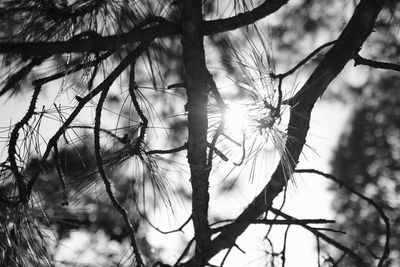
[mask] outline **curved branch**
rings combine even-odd
[[[108,93],[110,87],[106,87],[101,93],[100,98],[96,107],[95,119],[94,132],[94,147],[97,165],[99,172],[101,178],[102,178],[107,194],[113,205],[116,209],[122,216],[125,223],[128,229],[129,235],[131,240],[131,244],[135,256],[136,266],[144,266],[137,244],[136,245],[135,231],[129,219],[128,214],[126,210],[119,202],[115,197],[113,191],[112,193],[111,184],[107,176],[104,166],[103,160],[101,155],[100,138],[100,133],[101,115],[103,107],[104,102]]]
[[[204,21],[202,27],[202,31],[203,35],[210,35],[223,32],[234,30],[242,27],[248,25],[252,24],[261,19],[277,11],[281,7],[290,0],[265,0],[261,5],[248,12],[240,13],[232,17],[227,18],[223,19],[219,19],[210,21]]]
[[[63,124],[52,137],[48,142],[46,149],[42,157],[41,162],[45,163],[51,151],[65,131],[70,125],[86,104],[95,96],[104,90],[108,89],[124,70],[128,67],[132,60],[134,60],[139,57],[142,53],[148,46],[151,41],[141,43],[129,54],[124,58],[121,62],[110,74],[106,79],[88,94],[84,97],[79,99],[78,104],[70,115]],[[34,175],[29,181],[27,186],[26,199],[28,199],[34,185],[39,175]]]
[[[207,258],[208,260],[225,248],[229,248],[235,244],[235,240],[242,234],[249,225],[249,221],[253,220],[259,217],[272,205],[273,201],[277,196],[283,190],[292,174],[299,160],[300,155],[306,140],[309,127],[311,112],[316,102],[332,81],[337,76],[354,54],[358,52],[361,46],[371,33],[377,16],[383,5],[383,1],[377,0],[362,0],[355,10],[354,14],[338,39],[338,41],[324,57],[319,65],[301,89],[290,102],[291,108],[288,132],[288,137],[284,150],[291,154],[281,158],[280,162],[270,180],[260,193],[238,217],[232,225],[218,235],[211,243],[208,250]],[[341,40],[348,40],[352,38],[352,42],[341,42]],[[287,168],[288,164],[291,168]]]

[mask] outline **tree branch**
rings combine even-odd
[[[192,191],[192,219],[195,233],[194,236],[196,242],[195,255],[190,265],[196,267],[204,266],[206,262],[204,259],[204,253],[207,249],[210,242],[211,233],[208,222],[209,188],[209,176],[211,168],[207,165],[207,140],[208,122],[207,109],[209,88],[208,77],[208,71],[206,67],[203,37],[201,32],[202,20],[202,0],[187,0],[181,1],[182,15],[182,37],[183,59],[185,70],[186,91],[188,99],[187,107],[188,113],[188,160],[190,168]]]
[[[139,29],[133,29],[131,32],[108,36],[103,37],[99,36],[91,36],[85,39],[80,39],[72,38],[68,41],[46,42],[33,42],[13,43],[15,42],[0,43],[0,54],[18,54],[24,57],[50,56],[55,54],[72,53],[97,52],[109,50],[114,50],[119,48],[123,45],[130,43],[141,42],[149,42],[156,38],[178,34],[179,28],[177,24],[166,20],[163,22],[158,22],[157,25],[142,29],[143,25],[140,25]]]
[[[346,188],[347,190],[356,195],[360,198],[364,200],[374,207],[378,212],[385,224],[386,232],[385,230],[386,236],[386,240],[383,253],[378,264],[379,267],[383,266],[384,262],[388,257],[390,252],[390,223],[382,208],[373,200],[358,192],[345,182],[342,180],[333,175],[321,172],[317,170],[313,169],[301,169],[294,171],[297,173],[311,173],[320,175],[333,181]]]
[[[301,225],[301,226],[309,231],[315,235],[315,236],[320,238],[326,242],[334,246],[347,254],[351,257],[357,262],[361,264],[361,266],[367,266],[363,259],[352,250],[343,245],[331,238],[309,226],[305,224]],[[279,210],[271,207],[269,210],[270,210],[274,213],[288,220],[294,220],[295,218],[291,216],[286,214]]]
[[[291,155],[281,158],[280,162],[270,180],[260,193],[237,218],[231,227],[220,233],[212,242],[207,252],[207,259],[211,259],[215,255],[222,250],[233,246],[237,237],[242,234],[249,225],[248,221],[254,220],[263,214],[272,204],[277,195],[282,191],[296,166],[306,139],[307,134],[309,127],[311,112],[316,101],[322,94],[333,79],[337,76],[347,63],[360,48],[372,31],[376,18],[382,7],[384,1],[376,0],[362,0],[355,10],[354,14],[338,39],[338,41],[325,56],[319,65],[301,89],[290,102],[291,108],[288,130],[288,138],[286,142],[285,149]],[[341,42],[341,40],[348,40],[352,38],[352,42]],[[288,164],[291,168],[287,168]]]
[[[52,137],[48,142],[46,149],[42,157],[41,162],[45,163],[52,149],[57,143],[61,136],[73,121],[87,103],[95,96],[104,90],[108,89],[112,84],[126,68],[130,65],[131,61],[139,57],[142,53],[149,45],[150,41],[140,43],[135,49],[124,58],[121,62],[109,75],[106,79],[88,94],[84,97],[79,99],[78,104],[63,124]],[[27,187],[27,200],[29,200],[29,196],[32,190],[33,186],[37,179],[39,175],[34,175],[29,181]]]
[[[290,0],[265,0],[262,4],[253,10],[235,15],[235,16],[223,19],[219,19],[210,21],[204,21],[202,27],[202,31],[203,35],[212,35],[218,33],[234,30],[254,23],[259,20],[277,11],[281,7]]]
[[[128,229],[129,235],[131,240],[131,244],[135,256],[136,266],[140,267],[144,265],[139,251],[136,243],[135,232],[131,223],[130,222],[127,212],[121,205],[114,195],[111,188],[111,184],[107,176],[104,166],[103,160],[101,155],[100,138],[100,133],[101,115],[103,107],[104,102],[107,95],[110,87],[106,87],[101,93],[100,98],[96,107],[95,119],[94,132],[94,147],[97,164],[98,169],[101,177],[105,186],[105,188],[109,198],[116,209],[122,216],[125,223]]]
[[[363,58],[359,54],[355,54],[353,58],[354,62],[354,66],[360,65],[364,65],[369,66],[373,68],[376,68],[390,70],[399,71],[400,73],[400,65],[398,64],[390,63],[375,61]]]

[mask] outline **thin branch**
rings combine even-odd
[[[293,219],[287,220],[271,219],[273,220],[267,219],[263,219],[259,220],[253,220],[245,223],[255,224],[274,225],[297,225],[318,224],[322,224],[335,223],[335,221],[333,220],[321,219]],[[228,225],[219,226],[221,227],[212,228],[212,233],[217,233],[222,231],[232,226],[231,224],[226,224]],[[225,220],[225,222],[233,221],[234,220]],[[224,222],[224,221],[220,222],[217,223],[220,223]]]
[[[238,14],[232,17],[227,18],[223,19],[219,19],[210,21],[204,21],[202,27],[202,35],[211,35],[223,32],[234,30],[254,23],[259,20],[264,18],[280,9],[284,5],[289,1],[287,0],[265,0],[262,4],[250,11]]]
[[[68,196],[66,186],[66,184],[63,178],[63,175],[61,169],[61,164],[59,158],[59,153],[57,144],[55,144],[54,147],[54,158],[56,167],[57,175],[59,179],[63,193],[63,200],[61,203],[62,206],[68,206]]]
[[[55,74],[35,80],[31,83],[34,85],[42,85],[44,84],[55,80],[61,78],[78,71],[88,67],[94,66],[98,64],[102,61],[106,59],[115,52],[112,50],[104,53],[95,59],[95,60],[76,65],[69,69],[64,70]]]
[[[184,250],[180,256],[177,260],[175,264],[173,265],[174,267],[179,266],[179,265],[182,260],[186,255],[189,251],[190,248],[192,244],[195,240],[193,237],[188,243]]]
[[[282,79],[292,74],[298,69],[306,63],[322,50],[336,43],[339,40],[336,40],[325,43],[317,48],[307,56],[291,69],[290,70],[286,72],[281,74],[276,74],[272,73],[269,75],[273,78],[275,78]]]
[[[315,235],[315,236],[320,238],[326,242],[334,246],[340,250],[345,252],[346,253],[363,266],[367,266],[367,265],[361,257],[354,252],[354,251],[331,238],[320,232],[305,224],[301,225],[301,226],[309,231]],[[274,213],[288,220],[295,220],[295,218],[291,216],[286,214],[279,210],[271,207],[270,210]]]
[[[114,195],[111,188],[111,184],[107,176],[104,166],[103,160],[101,155],[100,138],[100,129],[102,108],[110,87],[106,87],[102,92],[96,108],[95,122],[94,131],[94,143],[95,153],[97,164],[98,169],[101,177],[105,186],[105,188],[109,198],[116,209],[122,216],[125,223],[128,229],[129,235],[131,240],[131,244],[135,256],[136,266],[144,266],[141,256],[136,243],[135,232],[131,223],[130,222],[127,212],[121,205]]]
[[[354,62],[354,66],[361,65],[366,65],[375,68],[390,70],[399,71],[400,73],[400,64],[390,63],[376,61],[368,59],[362,57],[358,54],[357,54],[353,56]]]
[[[151,227],[157,231],[162,234],[169,234],[179,232],[183,232],[182,229],[191,221],[192,217],[190,215],[188,218],[181,226],[176,229],[168,231],[164,231],[157,227],[152,223],[151,222],[141,211],[137,208],[138,213]]]
[[[175,153],[184,150],[188,149],[187,148],[187,143],[186,143],[179,147],[166,150],[151,150],[146,152],[147,155],[160,154],[170,154]]]
[[[137,139],[134,145],[133,150],[134,154],[139,155],[140,155],[140,149],[144,141],[146,131],[148,124],[148,120],[141,109],[141,108],[136,96],[135,91],[138,88],[135,82],[135,61],[133,61],[130,65],[129,87],[129,93],[134,106],[139,116],[142,121],[140,131],[139,137]]]
[[[17,185],[19,193],[19,200],[23,203],[27,200],[26,197],[27,192],[26,191],[25,178],[20,172],[15,157],[17,153],[16,148],[19,136],[19,132],[29,121],[35,113],[36,104],[41,90],[41,86],[36,86],[33,93],[28,110],[22,119],[17,123],[12,131],[9,139],[8,150],[8,160],[10,163],[10,169],[14,175]]]
[[[386,235],[386,239],[383,253],[378,264],[379,267],[383,266],[384,262],[388,257],[390,252],[390,223],[382,208],[373,200],[358,192],[344,181],[331,174],[324,173],[314,169],[299,169],[294,171],[297,173],[311,173],[320,175],[333,181],[346,188],[347,190],[356,195],[360,198],[364,200],[375,208],[378,212],[383,221],[384,221],[386,230],[385,231]]]
[[[84,97],[79,99],[78,104],[70,115],[63,124],[52,137],[48,142],[46,149],[42,157],[41,162],[45,163],[51,151],[54,146],[58,141],[61,136],[73,121],[87,103],[95,96],[104,90],[107,90],[131,62],[140,56],[143,51],[147,48],[150,42],[141,42],[135,49],[124,58],[121,62],[109,75],[106,79],[88,94]],[[27,198],[28,198],[37,179],[39,175],[34,175],[29,181],[27,187]]]
[[[281,252],[282,266],[283,267],[285,267],[286,261],[286,254],[287,240],[288,234],[290,227],[290,225],[288,225],[286,229],[284,234],[284,238],[283,247]]]
[[[36,57],[31,60],[28,64],[12,75],[11,75],[6,84],[0,92],[0,97],[17,85],[25,78],[34,67],[39,65],[43,62],[44,58],[42,57]]]

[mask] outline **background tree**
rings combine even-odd
[[[341,33],[333,13],[323,22],[312,0],[289,7],[288,14],[300,17],[303,23],[273,26],[271,35],[266,34],[266,28],[255,23],[281,9],[289,1],[273,0],[256,3],[249,1],[47,1],[5,1],[0,7],[2,25],[0,51],[3,55],[3,85],[0,96],[12,96],[26,88],[32,93],[27,112],[18,122],[10,126],[7,142],[7,157],[1,165],[1,208],[2,261],[7,265],[54,264],[47,233],[42,226],[57,227],[57,240],[73,227],[89,226],[104,231],[117,241],[128,237],[133,261],[136,265],[164,265],[138,230],[139,225],[153,225],[146,214],[150,207],[163,206],[173,209],[173,196],[182,195],[191,201],[191,216],[177,231],[192,222],[195,235],[174,265],[204,266],[217,254],[227,250],[221,266],[233,247],[237,247],[236,240],[251,224],[286,225],[299,224],[329,244],[345,252],[353,262],[362,266],[366,261],[362,256],[308,224],[328,222],[324,220],[297,220],[272,205],[273,201],[284,191],[295,169],[305,143],[313,106],[350,59],[358,59],[357,53],[371,33],[380,11],[393,12],[395,4],[390,1],[361,0],[355,8],[346,6],[354,12]],[[236,166],[253,166],[263,159],[259,155],[269,150],[272,142],[281,159],[260,192],[235,219],[209,216],[210,195],[209,180],[216,176],[221,163],[228,162]],[[267,42],[279,35],[289,39],[280,43],[279,52],[287,50],[297,52],[292,40],[302,40],[302,32],[317,36],[318,31],[332,27],[334,39],[316,49],[307,49],[289,71],[280,73],[275,70],[274,59],[280,62],[285,59],[274,57]],[[292,97],[291,77],[320,51],[328,49],[299,91]],[[171,184],[174,178],[168,170],[186,150],[189,177],[174,188]],[[214,78],[224,75],[210,70],[210,65],[223,69],[232,81],[239,100],[223,92]],[[238,101],[245,113],[241,129],[229,128],[228,115]],[[53,105],[40,106],[38,102],[54,88],[58,88]],[[281,253],[271,255],[271,265],[278,261],[285,265],[285,245]],[[54,130],[42,127],[54,119],[60,123]],[[189,198],[182,189],[189,180],[192,188]],[[382,266],[389,253],[386,248],[378,261]],[[264,173],[258,169],[248,175],[266,177]],[[289,120],[285,122],[282,114],[290,108]],[[213,53],[222,56],[222,62],[213,61]],[[117,215],[118,219],[101,221],[101,218]],[[222,181],[236,179],[227,173]],[[94,211],[78,209],[95,206]],[[169,141],[162,141],[161,135],[166,135]],[[269,210],[276,215],[267,217]]]

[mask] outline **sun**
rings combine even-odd
[[[246,108],[242,105],[238,104],[230,104],[224,113],[224,122],[225,126],[224,128],[227,132],[235,134],[236,133],[244,131],[249,124],[249,120]]]

